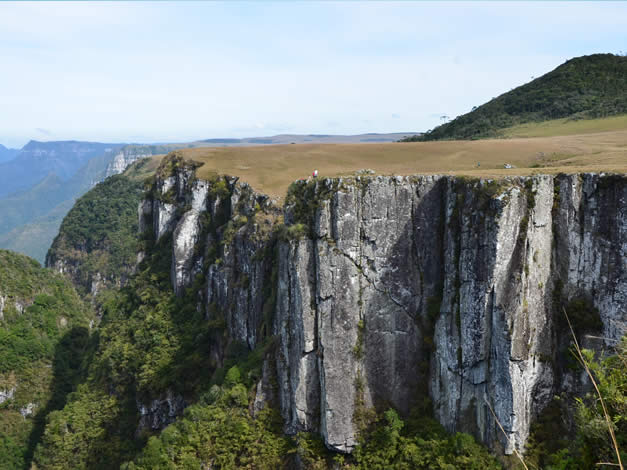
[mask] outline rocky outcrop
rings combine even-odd
[[[138,401],[137,406],[140,418],[136,434],[139,435],[145,431],[153,431],[162,429],[175,420],[183,411],[186,405],[182,397],[168,390],[164,395],[149,402],[149,404],[144,404]]]
[[[627,282],[627,185],[625,176],[589,175],[515,177],[498,181],[442,176],[384,177],[365,176],[298,182],[291,187],[284,209],[285,226],[280,225],[280,212],[270,200],[234,178],[220,177],[200,182],[186,162],[173,160],[157,179],[150,199],[140,205],[140,226],[151,227],[156,240],[172,241],[172,285],[177,293],[194,286],[209,321],[224,320],[229,339],[254,348],[264,336],[274,335],[278,402],[288,434],[303,431],[320,432],[329,448],[349,453],[357,443],[359,418],[367,408],[384,409],[391,406],[406,414],[420,393],[431,396],[435,416],[448,430],[470,432],[485,443],[508,453],[525,446],[531,423],[555,394],[581,382],[560,365],[560,345],[568,339],[561,309],[575,299],[586,299],[590,316],[599,315],[605,339],[613,341],[625,333]]]
[[[152,234],[157,242],[163,239],[172,240],[171,280],[175,293],[181,294],[198,280],[204,280],[204,286],[197,286],[207,316],[210,321],[225,320],[230,340],[240,342],[253,349],[263,328],[266,334],[270,332],[271,305],[266,302],[269,292],[273,263],[270,235],[281,213],[269,197],[254,192],[250,186],[232,177],[216,177],[210,181],[197,180],[194,175],[195,164],[189,164],[175,156],[165,164],[169,170],[159,172],[150,199],[142,202],[139,207],[140,227],[149,227],[152,218]]]
[[[12,388],[4,389],[0,389],[0,404],[2,404],[7,401],[12,400],[15,394],[17,387],[10,387]]]

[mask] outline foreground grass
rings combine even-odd
[[[582,119],[576,120],[569,118],[559,119],[541,122],[529,123],[518,125],[504,129],[499,133],[504,137],[541,137],[564,136],[582,134],[606,132],[619,131],[627,129],[627,115],[620,115],[606,118],[594,119]]]

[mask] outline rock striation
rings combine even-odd
[[[598,333],[609,342],[624,335],[627,324],[627,177],[601,174],[513,177],[496,181],[447,176],[382,177],[373,175],[295,182],[282,209],[235,178],[217,176],[208,182],[195,178],[194,165],[175,158],[164,164],[147,199],[139,206],[140,225],[162,243],[172,243],[172,288],[180,294],[193,287],[209,321],[224,320],[230,342],[237,341],[252,349],[265,337],[275,336],[276,345],[263,368],[275,367],[278,403],[288,434],[304,431],[319,432],[330,449],[350,453],[357,443],[360,417],[368,408],[383,409],[392,406],[405,414],[420,396],[430,395],[435,416],[448,430],[469,432],[494,449],[507,453],[524,449],[532,422],[556,394],[583,386],[562,364],[560,357],[568,337],[561,311],[575,301],[587,308],[580,332],[592,331],[598,318]]]

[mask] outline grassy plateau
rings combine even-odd
[[[204,164],[197,171],[197,177],[206,178],[215,173],[236,175],[259,191],[279,198],[283,196],[289,184],[295,180],[309,177],[314,169],[318,169],[320,177],[332,177],[351,174],[360,169],[369,168],[380,174],[449,174],[482,177],[504,177],[510,175],[528,175],[540,173],[610,172],[627,173],[627,116],[613,118],[567,123],[552,121],[528,126],[524,129],[510,128],[511,134],[554,134],[536,137],[516,137],[504,139],[368,144],[303,144],[216,148],[195,148],[180,150],[183,156]],[[582,129],[583,133],[567,135],[554,135],[568,132],[576,126]],[[163,157],[153,157],[152,167]],[[513,165],[511,169],[503,168],[506,163]]]

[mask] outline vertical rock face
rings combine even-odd
[[[199,237],[202,229],[201,220],[202,213],[206,210],[206,202],[208,190],[208,183],[204,181],[195,181],[191,188],[191,208],[183,214],[173,233],[173,249],[172,278],[174,287],[176,292],[180,293],[183,288],[191,283],[192,277],[198,270],[193,267],[195,246],[199,241]]]
[[[447,198],[446,228],[444,259],[446,268],[441,309],[435,328],[430,388],[436,416],[448,430],[471,431],[486,443],[500,441],[507,453],[511,453],[514,445],[521,448],[527,438],[532,413],[546,405],[551,397],[552,378],[551,367],[535,357],[550,357],[551,333],[550,294],[546,296],[551,268],[551,215],[553,188],[551,178],[539,177],[505,189],[503,193],[486,203],[481,200],[490,188],[452,187]],[[496,431],[495,415],[508,435]]]
[[[309,197],[316,201],[310,237],[284,246],[281,251],[276,330],[281,342],[278,358],[282,409],[288,432],[318,428],[330,448],[350,452],[356,441],[355,417],[363,406],[393,406],[405,412],[418,391],[427,389],[433,400],[435,417],[450,431],[469,431],[490,446],[502,448],[507,454],[524,447],[532,421],[561,387],[555,362],[561,331],[556,331],[555,297],[562,294],[564,302],[584,296],[599,310],[606,338],[616,339],[625,333],[626,190],[624,177],[577,175],[573,176],[518,178],[496,182],[447,177],[377,178],[318,182]],[[286,220],[296,225],[299,219],[287,205]],[[498,429],[495,416],[505,429],[506,436]]]
[[[175,158],[170,164],[172,168],[168,173],[158,175],[150,198],[139,205],[140,229],[151,227],[155,241],[172,239],[172,262],[171,277],[174,290],[178,295],[194,284],[197,279],[204,278],[204,286],[199,287],[204,309],[209,320],[225,320],[230,339],[244,344],[251,349],[255,347],[262,328],[268,333],[270,325],[263,323],[270,316],[269,305],[264,306],[269,292],[273,261],[269,235],[280,212],[267,196],[256,193],[246,184],[239,183],[237,178],[217,177],[210,181],[197,180],[194,165]]]
[[[436,418],[450,431],[468,431],[493,448],[509,453],[525,446],[531,423],[553,396],[567,386],[556,354],[567,333],[558,327],[563,314],[555,306],[585,297],[600,315],[603,336],[613,341],[625,333],[627,294],[627,185],[625,176],[584,175],[539,176],[492,181],[443,176],[388,177],[361,177],[294,183],[284,209],[285,226],[276,223],[281,215],[269,199],[233,178],[223,177],[208,181],[196,180],[193,169],[182,164],[157,179],[151,200],[140,205],[141,226],[152,227],[155,238],[172,237],[172,284],[177,293],[201,280],[202,305],[210,320],[224,319],[230,339],[254,348],[264,336],[274,335],[278,401],[287,433],[319,431],[329,448],[349,453],[357,443],[359,416],[368,408],[384,409],[391,406],[406,414],[419,394],[430,394]],[[498,430],[496,417],[506,432]]]
[[[556,193],[559,203],[554,222],[556,243],[556,269],[564,285],[565,294],[569,297],[575,297],[584,294],[591,296],[594,304],[599,310],[603,325],[603,336],[615,340],[625,333],[627,323],[627,177],[615,175],[584,174],[582,175],[562,175],[556,178]]]

